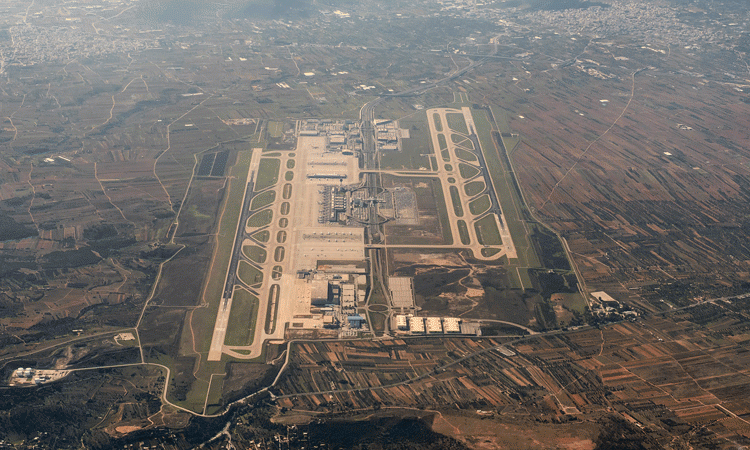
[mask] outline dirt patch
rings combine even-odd
[[[444,254],[439,264],[431,264],[437,260],[430,258],[430,264],[420,264],[430,255],[398,253],[392,256],[393,275],[414,277],[415,302],[424,314],[459,316],[466,319],[475,318],[501,320],[526,325],[533,324],[535,317],[536,305],[541,302],[541,297],[533,291],[525,292],[511,287],[506,268],[477,265],[470,265],[457,254]]]
[[[447,412],[433,418],[432,431],[456,438],[474,449],[484,450],[515,449],[546,449],[551,448],[575,450],[593,450],[596,446],[594,440],[598,434],[598,425],[588,423],[550,424],[542,424],[494,416],[486,416],[479,413],[466,411],[457,413]]]

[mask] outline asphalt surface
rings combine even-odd
[[[223,298],[229,298],[232,296],[233,288],[237,278],[237,269],[242,253],[242,244],[245,238],[245,225],[248,219],[251,214],[250,205],[256,194],[253,191],[254,180],[253,182],[254,175],[246,185],[245,200],[243,203],[233,248],[232,256],[229,267],[223,295]]]

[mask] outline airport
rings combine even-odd
[[[438,149],[443,162],[430,170],[414,171],[382,170],[373,167],[372,152],[399,152],[402,139],[409,139],[409,130],[400,128],[397,121],[375,121],[371,138],[363,137],[363,131],[371,125],[346,120],[312,119],[298,121],[296,125],[297,145],[291,152],[254,151],[248,172],[246,189],[223,297],[216,320],[208,360],[217,361],[227,354],[238,359],[258,358],[266,342],[292,339],[315,330],[316,336],[347,337],[373,334],[369,316],[386,314],[387,318],[382,331],[396,335],[480,335],[480,321],[450,317],[422,317],[416,304],[411,278],[388,275],[373,259],[377,252],[390,250],[447,249],[469,250],[475,259],[493,261],[503,256],[515,257],[515,246],[508,230],[488,172],[484,169],[482,152],[470,109],[443,108],[427,110],[433,147]],[[457,204],[473,206],[466,213],[446,206],[451,235],[462,238],[454,244],[388,244],[382,226],[418,226],[421,222],[416,192],[407,186],[381,187],[378,179],[384,175],[437,180],[442,187],[443,197]],[[238,294],[256,299],[258,305],[250,342],[240,343],[228,339],[233,299]],[[372,299],[375,282],[387,287],[385,302]],[[456,180],[484,186],[475,192],[455,187]],[[268,255],[253,259],[252,254]],[[233,327],[244,326],[235,320]]]

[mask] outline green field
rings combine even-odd
[[[524,289],[534,288],[534,284],[528,269],[522,267],[518,269],[518,274],[520,278],[520,281]]]
[[[576,311],[583,314],[587,305],[586,301],[583,298],[580,293],[566,293],[562,294],[557,294],[563,297],[563,302],[564,307],[572,311]]]
[[[454,209],[455,214],[458,218],[463,216],[463,208],[460,197],[458,189],[456,186],[450,186],[449,188]]]
[[[244,255],[251,260],[259,264],[264,263],[267,257],[267,251],[259,246],[253,245],[245,245],[242,249]]]
[[[227,326],[225,341],[225,345],[240,346],[247,346],[253,343],[259,305],[259,300],[249,292],[243,289],[237,288],[234,293],[231,308],[231,312]]]
[[[468,140],[467,138],[461,135],[457,134],[453,133],[455,134],[451,134],[451,141],[455,144],[460,144]]]
[[[468,130],[463,114],[455,113],[447,113],[446,116],[449,128],[454,131],[465,134],[468,134]]]
[[[263,279],[263,273],[259,270],[245,261],[240,261],[237,274],[241,281],[247,285],[251,286],[262,283]]]
[[[255,191],[261,191],[276,184],[278,181],[279,172],[281,161],[276,158],[262,158],[260,161],[258,171],[255,178]]]
[[[220,412],[222,408],[222,394],[225,375],[217,374],[212,379],[209,391],[207,395],[208,399],[205,414],[216,414]]]
[[[488,210],[491,205],[491,201],[489,195],[485,194],[474,200],[469,203],[469,208],[471,213],[476,216],[482,214]]]
[[[255,196],[252,201],[250,206],[251,210],[257,210],[269,205],[275,201],[276,196],[276,192],[272,190],[268,190],[270,191],[263,192]]]
[[[380,282],[375,282],[372,291],[371,295],[369,297],[368,305],[379,305],[388,306],[388,298],[384,294]]]
[[[467,164],[459,163],[459,171],[462,178],[466,179],[470,179],[478,175],[480,171],[475,167]]]
[[[456,156],[460,159],[463,160],[470,162],[474,162],[479,161],[477,157],[474,153],[464,149],[460,148],[456,148],[455,151]]]
[[[453,237],[451,231],[449,218],[447,208],[446,200],[443,195],[443,191],[441,187],[441,183],[439,179],[432,179],[432,185],[439,218],[442,231],[443,238],[446,245],[450,245],[453,244]]]
[[[474,181],[464,185],[464,189],[467,196],[473,197],[479,194],[484,191],[486,187],[484,181]]]
[[[270,237],[270,232],[266,230],[262,230],[250,236],[259,242],[260,242],[264,243],[269,241]]]
[[[292,181],[294,177],[294,172],[290,171],[287,171],[285,174],[285,180],[288,181]]]
[[[433,116],[435,128],[436,131],[441,132],[443,131],[443,128],[441,119],[439,114],[434,112]]]
[[[283,122],[273,121],[269,121],[267,129],[268,130],[268,134],[270,138],[281,138],[283,135],[283,126],[284,126]]]
[[[485,245],[502,245],[502,239],[497,226],[495,216],[491,214],[479,220],[474,223],[477,236],[480,244]]]
[[[254,228],[265,226],[270,224],[273,216],[273,213],[271,209],[266,209],[253,214],[247,221],[247,227]]]
[[[445,137],[444,134],[440,133],[442,134],[438,134],[438,141],[440,148],[440,150],[446,150],[447,148],[447,142]]]
[[[286,163],[287,170],[288,169],[294,169],[295,165],[295,160],[293,159],[288,159]]]
[[[432,149],[428,122],[426,113],[421,115],[410,117],[399,121],[399,128],[408,129],[410,137],[406,139],[402,139],[400,151],[384,152],[380,154],[380,164],[382,169],[406,169],[417,170],[430,168],[430,162],[429,155],[433,153]]]
[[[482,256],[487,257],[491,257],[497,254],[502,249],[496,248],[482,248],[481,251]]]
[[[282,194],[282,198],[285,200],[291,199],[290,198],[292,194],[292,185],[288,183],[286,183],[283,188]]]
[[[383,334],[385,329],[385,325],[386,317],[384,314],[376,312],[369,312],[371,330],[378,336]]]
[[[466,222],[463,220],[458,220],[457,223],[460,239],[463,245],[469,245],[471,242]]]
[[[283,215],[287,215],[290,211],[291,205],[290,207],[290,202],[283,202],[280,209],[280,213]]]
[[[520,137],[517,135],[509,137],[503,137],[501,138],[510,156],[512,156],[519,145],[521,141]]]

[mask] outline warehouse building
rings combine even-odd
[[[443,331],[442,322],[439,317],[429,317],[425,319],[426,325],[426,332],[429,334],[441,334]]]
[[[405,331],[409,329],[408,318],[406,315],[397,315],[396,318],[396,325],[399,330],[404,331]]]
[[[408,321],[410,330],[414,334],[425,334],[425,326],[424,319],[420,317],[410,317]]]
[[[443,319],[443,327],[446,334],[457,334],[461,332],[461,328],[460,325],[461,319],[449,317]]]

